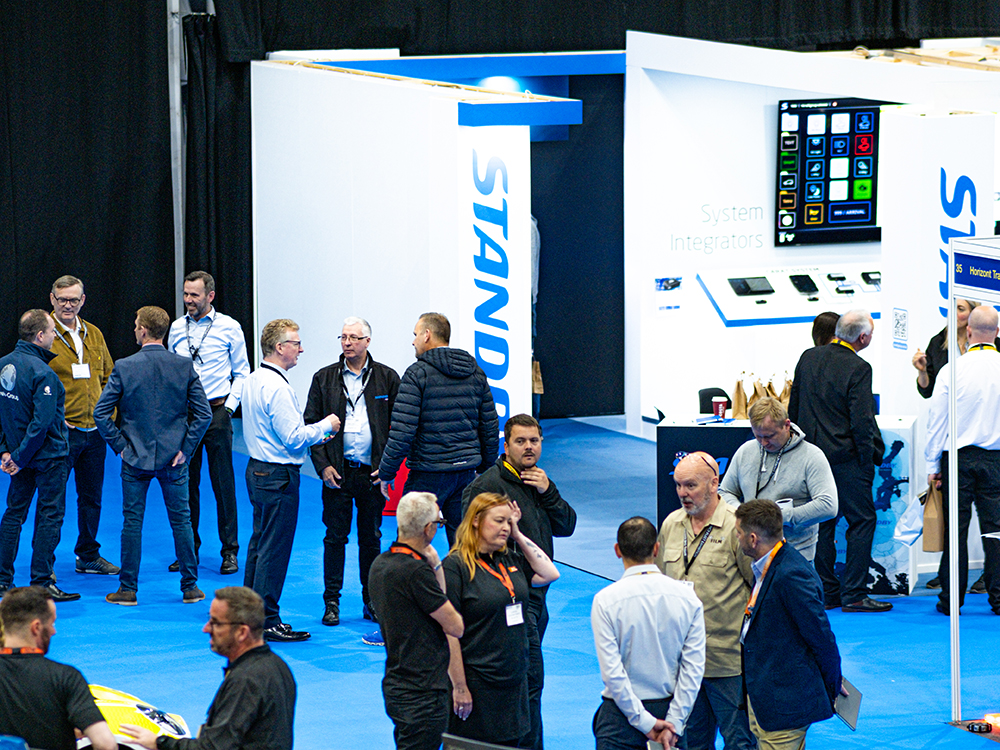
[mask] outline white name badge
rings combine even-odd
[[[72,363],[72,377],[75,379],[89,379],[91,375],[89,363]]]
[[[521,602],[506,606],[506,619],[508,627],[523,624],[524,620]]]
[[[362,426],[362,420],[352,412],[351,414],[346,417],[343,427],[343,432],[346,433],[357,434],[361,432]]]

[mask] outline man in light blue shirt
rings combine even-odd
[[[222,565],[219,571],[224,575],[238,572],[238,521],[232,455],[233,432],[231,415],[240,404],[243,382],[250,373],[243,330],[236,320],[217,311],[212,305],[215,295],[215,279],[204,271],[193,271],[186,276],[183,287],[183,299],[187,314],[173,322],[169,330],[168,349],[176,354],[192,360],[212,409],[212,421],[201,443],[189,458],[189,502],[196,554],[200,551],[201,541],[199,533],[200,509],[200,481],[203,450],[208,455],[209,473],[217,507],[218,531],[221,544]],[[177,570],[175,561],[169,569]]]
[[[340,419],[334,413],[311,425],[305,425],[294,390],[287,380],[287,371],[294,367],[303,348],[297,323],[287,319],[277,319],[266,324],[260,337],[264,359],[260,367],[247,378],[243,391],[244,438],[250,457],[246,472],[248,492],[253,508],[253,533],[248,548],[244,585],[256,591],[265,601],[264,640],[286,642],[307,640],[311,635],[304,631],[295,631],[281,621],[278,603],[286,575],[297,521],[299,500],[299,472],[311,446],[331,438],[340,428]]]
[[[653,562],[658,546],[656,529],[646,518],[633,517],[619,527],[615,552],[626,568],[622,578],[599,592],[594,598],[591,619],[604,688],[602,704],[597,712],[593,723],[597,750],[632,748],[646,750],[648,739],[662,744],[666,748],[675,746],[697,697],[705,666],[705,631],[702,605],[691,585],[664,576]]]

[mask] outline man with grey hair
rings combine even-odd
[[[386,712],[395,725],[394,738],[398,750],[435,750],[440,746],[442,733],[447,730],[451,700],[448,674],[449,652],[446,635],[461,638],[465,630],[461,616],[445,595],[446,586],[440,558],[432,543],[439,525],[444,523],[433,493],[411,492],[402,497],[397,510],[398,537],[396,542],[371,565],[369,589],[379,615],[387,653],[385,673],[382,685]]]
[[[802,430],[788,418],[787,412],[779,400],[766,396],[750,406],[749,417],[754,438],[740,447],[734,455],[719,487],[719,495],[733,506],[755,498],[774,500],[782,510],[785,539],[811,562],[815,557],[819,523],[835,518],[837,514],[837,489],[829,463],[821,450],[805,440]]]
[[[380,552],[380,529],[385,500],[379,487],[378,466],[389,435],[390,418],[400,383],[399,375],[391,368],[374,360],[368,353],[372,329],[367,321],[356,316],[344,319],[340,341],[342,352],[339,361],[316,372],[311,383],[304,414],[305,424],[313,424],[332,412],[340,418],[344,428],[331,440],[312,447],[312,462],[322,481],[323,522],[326,528],[324,540],[324,625],[334,626],[340,623],[339,601],[344,578],[345,550],[351,527],[353,508],[357,506],[358,553],[364,618],[375,621],[377,609],[371,605],[368,583],[370,566]]]
[[[183,286],[183,299],[186,315],[174,321],[169,330],[168,349],[176,354],[192,360],[212,409],[212,420],[201,442],[189,458],[189,503],[196,555],[200,551],[201,541],[199,533],[200,509],[200,484],[203,449],[208,458],[209,473],[217,508],[217,525],[222,555],[221,574],[235,574],[238,570],[238,517],[232,456],[233,430],[231,416],[240,404],[244,380],[250,373],[243,330],[236,320],[213,308],[216,291],[215,279],[206,271],[194,271],[186,275]],[[179,563],[175,561],[169,570],[179,569]]]
[[[246,473],[248,493],[253,509],[253,532],[249,544],[243,584],[255,591],[264,599],[265,617],[264,640],[283,642],[303,641],[311,637],[307,631],[295,631],[281,620],[279,602],[287,571],[298,518],[300,469],[312,445],[331,439],[341,428],[341,418],[332,413],[313,424],[305,426],[294,389],[288,381],[287,372],[297,364],[299,355],[304,351],[298,325],[290,319],[275,319],[264,325],[260,339],[264,361],[246,380],[243,393],[244,437],[249,457]]]
[[[790,419],[801,427],[806,438],[820,448],[829,462],[837,488],[839,516],[820,524],[815,561],[815,567],[823,583],[826,609],[841,607],[844,612],[884,612],[893,608],[890,603],[870,599],[867,588],[876,522],[876,514],[872,494],[875,466],[881,464],[884,446],[875,418],[875,407],[872,389],[872,367],[857,354],[871,343],[874,324],[870,314],[863,310],[853,310],[842,315],[837,324],[836,337],[828,344],[805,350],[796,366],[788,410]],[[846,560],[841,581],[835,574],[835,530],[840,515],[847,519]]]
[[[973,502],[976,507],[981,533],[1000,532],[1000,415],[995,406],[1000,398],[1000,357],[994,344],[998,331],[998,313],[991,307],[984,305],[973,309],[968,318],[968,353],[947,367],[955,367],[958,468],[958,606],[962,606],[968,578],[968,553],[967,540]],[[941,487],[947,510],[948,486],[948,463],[951,458],[946,450],[949,436],[949,395],[951,384],[949,373],[945,372],[937,380],[930,406],[925,454],[929,481]],[[1000,549],[996,540],[984,539],[984,578],[992,611],[1000,615]],[[949,546],[947,533],[941,568],[942,588],[937,605],[938,612],[950,614]]]

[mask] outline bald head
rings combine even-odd
[[[987,343],[993,343],[998,333],[998,312],[993,308],[985,305],[981,305],[972,310],[968,318],[967,336],[970,344]]]
[[[704,520],[710,518],[719,502],[718,489],[718,465],[711,456],[703,452],[695,452],[682,457],[674,469],[675,487],[683,509],[691,516]]]

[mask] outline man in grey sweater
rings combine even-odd
[[[751,428],[755,438],[742,445],[735,453],[719,487],[719,495],[732,506],[756,498],[774,500],[782,510],[785,539],[810,562],[815,556],[819,522],[837,517],[838,499],[836,485],[828,460],[819,448],[805,440],[802,430],[790,421],[786,410],[777,399],[768,397],[756,401],[749,409]]]

